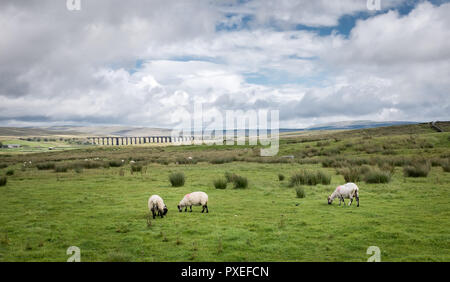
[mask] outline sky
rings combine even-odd
[[[228,110],[278,110],[281,128],[302,128],[316,124],[351,120],[406,121],[450,120],[450,2],[443,1],[380,0],[381,10],[368,10],[367,0],[296,0],[279,0],[203,1],[199,0],[161,1],[80,0],[81,10],[68,10],[65,1],[44,0],[34,1],[2,0],[0,4],[0,126],[105,125],[145,126],[170,128],[180,124],[192,110],[195,103],[202,103],[205,112],[224,112]]]

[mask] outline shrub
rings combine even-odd
[[[343,175],[344,178],[346,182],[356,182],[360,181],[361,177],[360,173],[361,175],[360,169],[351,167],[353,168],[344,168],[339,171],[340,174]]]
[[[14,170],[12,169],[10,169],[6,171],[6,175],[10,176],[14,175]]]
[[[321,161],[322,165],[322,167],[326,168],[329,167],[339,168],[342,167],[346,167],[350,166],[349,161],[343,158],[326,158]]]
[[[184,185],[185,181],[185,177],[184,173],[180,172],[174,172],[169,175],[169,180],[172,186],[175,187],[180,187]]]
[[[228,183],[234,182],[234,178],[235,179],[237,175],[233,173],[227,172],[225,172],[225,177]]]
[[[158,159],[156,162],[159,164],[165,165],[169,165],[169,161],[166,159]]]
[[[227,180],[224,178],[219,178],[215,180],[214,181],[213,183],[216,189],[226,189],[227,185]]]
[[[386,172],[389,172],[391,175],[394,174],[395,170],[395,166],[388,164],[390,163],[385,162],[384,163],[378,164],[379,169]]]
[[[317,147],[324,147],[330,145],[330,141],[326,140],[327,141],[318,141],[316,144]]]
[[[304,198],[306,195],[305,191],[303,187],[299,186],[300,187],[296,187],[296,194],[297,198]]]
[[[112,167],[120,167],[125,163],[120,160],[111,160],[113,161],[109,161],[109,166]]]
[[[192,158],[178,157],[177,156],[176,161],[179,164],[197,164],[197,160]]]
[[[237,175],[236,174],[233,181],[235,190],[236,189],[244,189],[248,187],[248,182],[247,178]]]
[[[66,165],[57,165],[59,166],[55,166],[54,171],[57,172],[67,172],[68,170],[68,166]]]
[[[220,158],[215,158],[209,161],[212,164],[222,164],[232,162],[236,159],[233,157],[218,157]]]
[[[5,186],[7,182],[7,177],[5,176],[0,176],[0,186]]]
[[[429,172],[430,172],[430,165],[428,162],[423,164],[416,163],[410,166],[406,166],[403,168],[404,176],[409,177],[427,177]]]
[[[364,176],[364,181],[367,183],[386,183],[390,182],[391,176],[392,175],[388,172],[379,170],[380,169],[371,169],[371,170],[367,172]]]
[[[285,178],[286,177],[282,174],[278,174],[278,177],[279,181],[283,181]]]
[[[321,171],[314,172],[305,170],[301,170],[300,172],[293,175],[290,179],[290,186],[292,187],[298,185],[313,185],[322,184],[326,185],[330,184],[331,180],[331,176],[330,176],[325,173]]]
[[[446,161],[445,163],[444,160],[441,164],[442,168],[443,168],[444,172],[450,172],[450,161]]]
[[[361,165],[363,166],[359,167],[359,172],[360,170],[361,175],[363,175],[371,171],[373,169],[368,165]]]
[[[47,170],[54,169],[55,167],[55,163],[49,162],[45,163],[38,163],[36,166],[38,170]]]
[[[140,164],[132,164],[130,168],[131,168],[131,172],[142,172],[143,166]]]
[[[8,167],[8,165],[3,163],[0,164],[0,169],[2,169]]]
[[[317,173],[316,171],[316,179],[317,183],[320,183],[325,185],[329,185],[331,182],[331,176],[322,171],[318,171]]]
[[[82,161],[84,162],[80,162],[83,168],[88,169],[93,169],[103,167],[108,167],[106,166],[110,164],[98,161]]]

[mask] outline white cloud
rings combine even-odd
[[[26,6],[16,1],[5,1],[0,4],[0,22],[3,28],[0,37],[0,119],[3,124],[29,124],[47,122],[102,123],[155,126],[172,126],[180,122],[195,102],[202,102],[212,110],[279,108],[282,127],[302,127],[314,123],[349,119],[410,120],[447,119],[450,106],[448,94],[450,90],[450,43],[449,24],[450,4],[435,6],[429,3],[421,3],[408,15],[403,16],[394,11],[383,13],[358,21],[348,37],[337,34],[321,36],[311,31],[291,29],[297,24],[313,26],[334,26],[342,15],[352,14],[365,10],[366,1],[280,1],[252,1],[230,5],[229,1],[207,3],[196,1],[169,2],[117,1],[86,1],[79,12],[67,12],[64,3],[59,6],[53,1],[44,1]],[[230,25],[230,21],[239,28],[231,30],[215,30],[218,24]],[[252,15],[247,27],[243,28],[245,15]],[[401,1],[383,1],[383,6],[396,4]]]

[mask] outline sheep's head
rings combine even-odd
[[[168,209],[166,205],[165,204],[163,211],[163,215],[166,215],[168,211]]]
[[[331,196],[328,196],[328,204],[332,204],[332,203],[333,199],[332,201]]]
[[[177,205],[177,207],[180,213],[181,211],[182,213],[182,209],[180,205]]]

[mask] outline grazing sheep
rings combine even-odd
[[[149,198],[148,203],[148,207],[151,212],[152,212],[153,218],[154,220],[156,216],[156,210],[159,217],[160,215],[162,219],[163,217],[163,216],[167,214],[168,210],[161,197],[157,195],[153,195]]]
[[[344,198],[348,198],[350,199],[349,206],[351,205],[354,197],[356,198],[357,203],[357,207],[359,207],[359,189],[356,184],[352,183],[348,183],[337,187],[335,191],[328,197],[328,204],[332,204],[332,201],[337,197],[338,197],[340,201],[339,205],[341,205],[341,202],[344,202],[344,206],[345,204]]]
[[[186,194],[177,207],[178,207],[179,212],[182,212],[182,208],[185,207],[185,212],[187,212],[187,208],[189,205],[190,209],[190,212],[192,212],[192,206],[195,205],[201,205],[202,207],[202,214],[206,208],[206,213],[208,213],[208,205],[207,207],[208,200],[208,196],[206,193],[202,192],[193,192],[189,194]]]

